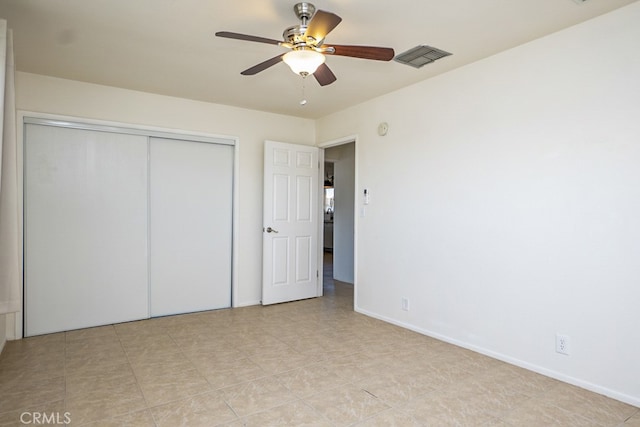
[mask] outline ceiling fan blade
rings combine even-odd
[[[341,22],[342,18],[332,13],[318,10],[314,15],[309,23],[305,33],[305,37],[312,37],[314,40],[319,41],[323,40],[329,32],[330,32]]]
[[[270,44],[279,45],[281,42],[277,40],[260,37],[224,31],[214,33],[216,36],[221,37],[241,40],[248,41]]]
[[[334,74],[326,64],[327,63],[322,63],[314,73],[314,76],[320,85],[323,86],[329,85],[337,80],[336,76]]]
[[[242,75],[254,75],[282,61],[283,54],[281,54],[256,65],[241,72]]]
[[[330,45],[335,50],[332,54],[342,56],[346,56],[373,60],[390,61],[395,55],[395,51],[391,48],[364,46],[334,45]],[[329,50],[327,53],[331,54]]]

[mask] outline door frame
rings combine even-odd
[[[239,137],[227,135],[168,128],[157,126],[144,125],[92,119],[81,117],[30,111],[26,110],[16,110],[17,130],[17,154],[19,238],[19,251],[20,271],[24,272],[24,145],[24,138],[25,120],[33,119],[54,122],[71,127],[78,125],[89,128],[93,127],[118,129],[131,131],[135,133],[142,133],[148,136],[156,136],[195,141],[225,140],[234,147],[232,189],[232,229],[231,272],[231,308],[237,307],[238,283],[239,193],[239,167],[240,145]],[[24,275],[20,274],[20,311],[7,316],[7,339],[19,339],[24,337]]]
[[[350,135],[320,143],[318,145],[319,149],[319,161],[322,166],[319,171],[319,213],[323,218],[324,194],[323,190],[324,186],[324,173],[325,149],[350,143],[354,143],[355,158],[354,165],[354,243],[354,284],[354,309],[358,306],[357,299],[358,295],[357,291],[358,287],[358,234],[360,213],[359,204],[359,193],[358,188],[360,188],[359,181],[359,157],[358,153],[359,149],[358,138],[358,134]],[[324,251],[323,221],[320,221],[319,228],[318,265],[322,267]],[[323,284],[323,275],[319,275],[318,288],[319,286],[318,294],[322,296]]]

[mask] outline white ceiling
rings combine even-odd
[[[418,70],[398,63],[329,56],[326,61],[339,80],[321,88],[313,78],[305,79],[307,106],[300,106],[304,80],[291,72],[285,64],[279,64],[253,76],[240,76],[241,71],[285,51],[279,46],[214,37],[216,31],[230,31],[281,40],[283,29],[299,23],[293,11],[294,0],[248,0],[240,1],[204,0],[0,0],[0,15],[14,31],[16,66],[21,71],[302,117],[317,118],[461,66],[578,23],[636,1],[632,0],[541,0],[414,0],[375,1],[369,0],[315,0],[315,7],[342,16],[342,22],[326,39],[326,43],[392,47],[398,54],[422,43],[454,54]],[[602,55],[595,51],[594,61]]]

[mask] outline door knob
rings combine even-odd
[[[279,232],[271,227],[267,227],[266,230],[267,233],[277,233]]]

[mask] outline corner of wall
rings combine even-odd
[[[7,324],[7,314],[0,314],[0,354],[2,354],[7,338],[6,328]]]

